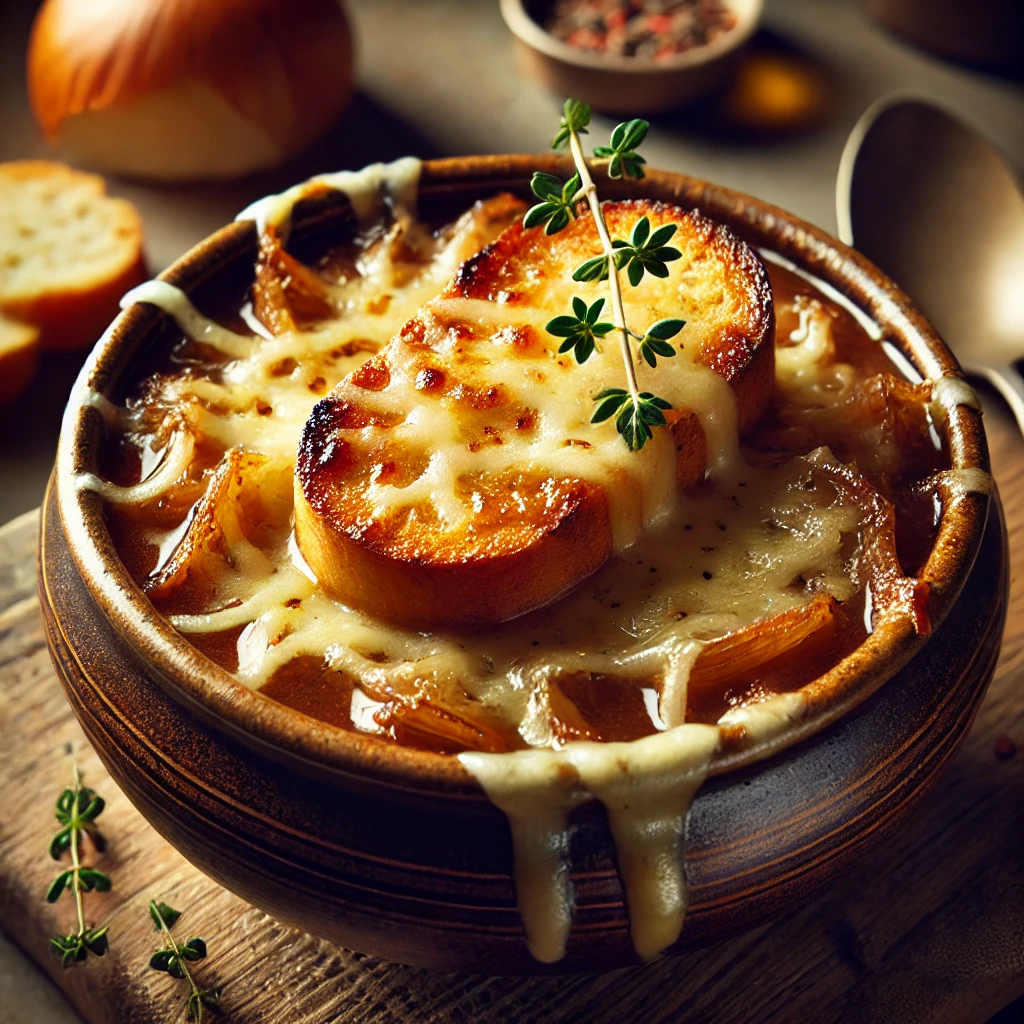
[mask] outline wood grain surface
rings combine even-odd
[[[144,907],[151,897],[187,910],[178,928],[205,937],[211,954],[199,967],[201,984],[222,984],[226,1020],[245,1022],[593,1021],[602,1022],[900,1021],[980,1022],[1024,993],[1024,602],[1019,573],[1024,563],[1024,445],[1000,410],[988,415],[992,460],[1007,513],[1011,556],[1011,600],[1006,638],[997,674],[966,743],[938,784],[899,829],[818,900],[741,937],[679,957],[611,973],[527,979],[448,975],[381,962],[330,945],[276,923],[200,875],[148,826],[107,776],[81,734],[50,667],[35,595],[36,515],[25,516],[0,530],[0,781],[5,797],[0,823],[0,924],[47,971],[89,1023],[181,1020],[185,985],[145,968],[157,944]],[[71,776],[70,745],[88,783],[109,801],[102,823],[110,845],[99,864],[114,877],[114,892],[86,897],[90,922],[110,922],[111,952],[64,972],[48,950],[49,935],[70,929],[74,909],[66,899],[50,907],[41,897],[55,870],[46,852],[54,800]]]

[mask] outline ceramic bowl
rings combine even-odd
[[[524,972],[543,969],[527,954],[511,876],[511,844],[507,822],[455,758],[391,745],[315,721],[248,690],[198,652],[156,613],[114,552],[98,494],[75,485],[79,474],[97,472],[106,439],[95,393],[117,401],[136,378],[148,350],[167,341],[167,317],[153,306],[135,305],[118,318],[85,365],[66,413],[55,471],[45,504],[40,549],[40,593],[51,653],[72,707],[111,774],[154,826],[203,871],[276,917],[352,948],[408,963],[473,971]],[[944,508],[937,541],[922,575],[931,583],[935,632],[927,641],[899,623],[879,628],[850,656],[806,689],[809,713],[769,747],[719,754],[690,814],[686,846],[692,905],[679,947],[706,942],[751,926],[816,890],[903,815],[956,749],[994,667],[1005,610],[1005,554],[996,501],[981,493],[965,493]],[[641,195],[697,208],[846,295],[925,378],[960,373],[952,356],[904,294],[861,256],[792,215],[735,192],[676,174],[652,172],[640,183],[613,183],[608,196]],[[592,803],[574,812],[571,853],[578,908],[567,957],[555,969],[590,969],[636,963],[604,811]],[[422,170],[419,205],[425,214],[462,207],[505,188],[526,195],[533,170],[567,171],[560,157],[515,156],[426,162]],[[257,240],[253,223],[238,221],[201,243],[161,276],[191,294],[200,308],[251,283]],[[986,480],[987,454],[978,411],[961,404],[940,427],[953,465]],[[291,238],[324,248],[349,227],[349,204],[336,193],[298,204]]]
[[[713,42],[664,59],[655,60],[596,54],[562,42],[543,29],[540,23],[550,0],[500,0],[503,18],[515,37],[519,58],[526,73],[542,82],[560,96],[572,96],[605,113],[652,114],[681,107],[726,85],[733,74],[742,48],[756,30],[762,12],[763,0],[730,0],[729,6],[737,18],[737,25]]]

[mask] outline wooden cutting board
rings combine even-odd
[[[163,900],[185,912],[178,929],[205,937],[211,953],[196,971],[201,984],[223,986],[224,1018],[239,1024],[321,1024],[325,1022],[514,1021],[661,1022],[835,1021],[981,1022],[1024,993],[1024,591],[1018,573],[1024,565],[1024,443],[1001,414],[989,414],[992,461],[1007,513],[1011,556],[1011,595],[1006,639],[995,679],[966,743],[936,787],[891,838],[873,850],[843,881],[814,902],[746,935],[694,953],[612,973],[528,979],[440,974],[365,958],[280,925],[201,875],[151,829],[107,776],[74,720],[50,666],[35,595],[36,513],[24,516],[0,530],[0,925],[50,976],[89,1023],[179,1021],[183,1015],[185,985],[146,968],[157,939],[145,909],[149,899]],[[70,746],[88,784],[108,800],[101,822],[110,846],[98,864],[114,878],[113,892],[86,896],[89,921],[110,923],[110,954],[63,971],[48,949],[49,935],[70,930],[75,912],[67,897],[51,907],[42,896],[55,871],[46,851],[54,826],[53,802],[72,777]]]

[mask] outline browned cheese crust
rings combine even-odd
[[[416,379],[416,401],[445,403],[458,416],[463,444],[472,452],[534,428],[534,410],[499,384],[489,385],[474,365],[474,341],[507,331],[507,359],[557,359],[558,341],[531,324],[508,325],[515,306],[545,308],[552,283],[566,281],[580,262],[601,250],[593,220],[582,216],[553,238],[517,223],[465,264],[439,298],[407,322],[398,336],[315,407],[302,435],[296,471],[296,534],[301,549],[322,587],[342,602],[389,621],[420,629],[503,621],[553,601],[599,567],[612,551],[612,530],[605,487],[588,480],[521,470],[469,475],[457,481],[458,497],[473,503],[473,514],[455,529],[440,530],[436,511],[428,501],[379,512],[367,495],[372,483],[406,486],[422,473],[432,453],[393,442],[390,432],[409,413],[381,412],[372,397],[388,389],[397,366]],[[672,221],[680,226],[671,243],[683,252],[670,277],[652,292],[659,317],[681,317],[689,322],[687,341],[694,358],[729,382],[736,397],[741,431],[757,421],[769,402],[774,378],[774,315],[767,272],[756,254],[727,230],[697,213],[660,203],[632,200],[603,206],[612,236],[627,237],[635,220],[646,214],[653,228]],[[697,416],[684,408],[673,423],[679,485],[688,486],[704,478],[705,439]],[[447,311],[445,299],[483,300],[502,313],[491,323],[467,323]],[[661,364],[674,373],[679,361]]]

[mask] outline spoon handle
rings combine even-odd
[[[1021,431],[1024,435],[1024,378],[1015,366],[1007,364],[1001,364],[996,366],[982,365],[969,367],[973,370],[988,379],[1007,401]]]

